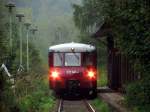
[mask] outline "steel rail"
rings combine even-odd
[[[88,111],[89,112],[97,112],[95,110],[90,103],[86,100],[81,100],[82,103],[83,101],[83,103],[87,109]],[[60,98],[58,105],[57,112],[63,112],[64,111],[63,108],[63,101],[65,100],[61,99]]]
[[[60,99],[59,102],[57,112],[61,112],[63,109],[63,99]]]
[[[92,106],[87,100],[83,100],[83,101],[87,108],[89,112],[96,112],[94,108]]]

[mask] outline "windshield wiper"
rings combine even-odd
[[[79,60],[79,56],[74,52],[73,53],[75,56],[77,60]]]
[[[57,53],[62,63],[63,60],[63,56],[62,58],[61,53]]]

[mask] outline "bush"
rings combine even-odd
[[[46,112],[50,111],[50,108],[51,110],[54,104],[54,99],[49,92],[48,84],[46,82],[45,84],[43,80],[37,80],[34,82],[33,83],[36,89],[31,93],[21,98],[20,102],[20,106],[21,112],[26,112],[30,111],[35,112]]]
[[[92,101],[92,105],[96,108],[96,110],[104,112],[110,112],[110,106],[109,108],[108,104],[101,100],[97,99],[96,99]]]
[[[127,103],[128,103],[130,107],[136,107],[136,112],[149,112],[150,108],[150,94],[149,96],[150,92],[150,77],[148,74],[147,77],[146,77],[141,80],[134,83],[128,85],[127,90],[127,95],[126,100],[127,98]]]

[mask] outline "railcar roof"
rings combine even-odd
[[[68,43],[60,44],[52,46],[49,47],[49,52],[73,52],[71,51],[78,52],[91,52],[95,50],[95,47],[89,44],[76,43],[72,42],[73,43]]]

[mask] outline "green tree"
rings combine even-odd
[[[150,75],[149,76],[150,70],[150,63],[149,59],[150,49],[150,8],[149,0],[112,0],[82,0],[82,5],[73,5],[74,9],[74,20],[77,27],[83,32],[87,32],[89,28],[95,25],[95,24],[99,26],[100,27],[104,22],[108,22],[110,25],[115,38],[115,46],[119,48],[120,48],[121,52],[127,56],[132,64],[134,69],[142,75],[140,80],[135,83],[131,84],[127,89],[127,96],[128,101],[131,105],[138,106],[138,108],[143,107],[144,107],[142,112],[146,112],[146,111],[150,110],[145,108],[149,108],[150,104],[150,103],[147,97],[148,92],[149,88],[150,87],[146,86],[150,84],[150,82],[146,80],[149,79]],[[138,84],[141,88],[137,89]],[[135,94],[132,94],[133,90]],[[144,95],[143,93],[144,90]],[[133,103],[130,102],[135,102]]]

